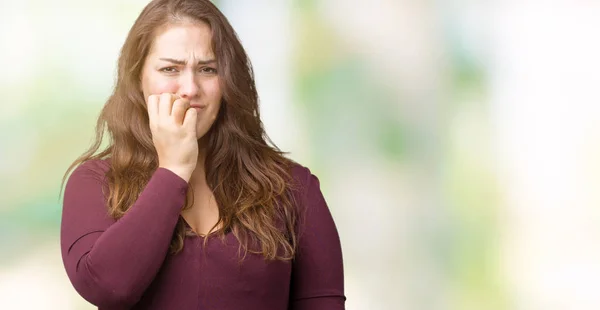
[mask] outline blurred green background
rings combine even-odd
[[[265,128],[275,143],[318,176],[340,233],[345,257],[347,309],[544,309],[600,309],[600,209],[600,107],[599,103],[600,3],[593,1],[566,2],[511,1],[307,0],[216,0],[238,33],[254,65]],[[113,87],[118,53],[130,26],[148,1],[0,0],[0,12],[0,278],[0,309],[42,309],[81,310],[94,308],[78,296],[65,275],[59,252],[60,180],[67,166],[90,145],[96,118]]]

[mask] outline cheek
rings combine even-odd
[[[177,91],[177,83],[173,81],[168,81],[161,80],[163,81],[154,81],[154,82],[150,84],[148,89],[149,95],[155,94],[170,93],[176,93]]]
[[[220,103],[222,95],[219,79],[218,78],[212,80],[208,82],[204,85],[204,91],[206,95],[210,98],[212,104],[213,103]]]
[[[213,109],[211,109],[210,117],[210,121],[212,122],[216,119],[218,114],[220,110],[222,99],[222,95],[220,91],[220,89],[216,88],[212,94],[211,92],[211,94]]]
[[[142,84],[143,92],[146,99],[149,96],[154,94],[171,93],[175,93],[177,90],[177,85],[176,81],[150,76],[145,78]]]
[[[210,81],[206,81],[203,85],[203,92],[210,106],[207,115],[206,121],[213,122],[216,118],[220,109],[222,94],[220,84],[218,79],[214,79]]]

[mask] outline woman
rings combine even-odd
[[[342,253],[337,230],[320,190],[318,180],[308,169],[285,158],[280,151],[267,144],[258,111],[258,99],[250,63],[230,24],[214,5],[204,0],[155,0],[145,8],[134,24],[125,42],[119,59],[117,83],[98,120],[95,144],[69,167],[64,179],[72,171],[65,188],[61,232],[61,246],[64,265],[72,284],[82,297],[102,309],[274,309],[344,309]],[[98,153],[105,129],[111,137],[108,146]]]

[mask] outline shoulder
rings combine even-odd
[[[301,202],[305,203],[311,200],[312,196],[321,194],[320,187],[320,182],[317,176],[308,167],[303,165],[296,162],[292,162],[290,173],[292,180],[292,187],[299,197]]]
[[[101,159],[91,159],[79,164],[73,169],[64,186],[64,206],[75,205],[79,205],[82,199],[86,201],[104,201],[109,185],[106,175],[110,168],[109,160]]]
[[[84,162],[78,165],[73,171],[69,179],[71,180],[75,179],[88,178],[92,178],[97,180],[102,181],[110,168],[110,164],[108,159],[92,159]]]
[[[290,174],[292,179],[296,185],[300,185],[302,187],[307,187],[311,181],[311,179],[316,178],[312,171],[308,167],[301,164],[297,162],[293,161],[290,168]]]
[[[296,162],[292,162],[291,164],[290,173],[292,178],[296,183],[305,184],[312,175],[312,171],[307,167],[302,165],[302,164]]]

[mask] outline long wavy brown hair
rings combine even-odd
[[[205,167],[207,183],[213,192],[219,208],[219,221],[210,231],[221,225],[214,233],[223,237],[227,231],[233,233],[240,242],[240,247],[245,254],[249,252],[263,255],[267,259],[289,260],[294,256],[297,243],[295,229],[297,215],[294,207],[292,190],[294,185],[290,170],[293,165],[265,134],[258,109],[258,99],[252,66],[234,30],[225,17],[209,0],[155,0],[148,4],[134,23],[122,48],[118,62],[117,81],[113,92],[105,104],[97,121],[94,142],[91,147],[71,164],[63,178],[63,185],[69,173],[80,164],[93,159],[110,159],[110,167],[106,175],[109,190],[106,194],[108,214],[115,219],[120,219],[135,202],[158,166],[158,157],[152,141],[145,101],[140,84],[141,71],[158,28],[169,24],[187,21],[207,23],[212,31],[212,48],[216,56],[223,97],[219,114],[206,136],[206,152]],[[171,242],[171,253],[175,254],[182,250],[185,237],[189,232],[181,216]],[[183,208],[192,207],[191,185]],[[108,145],[99,152],[106,130],[109,137]]]

